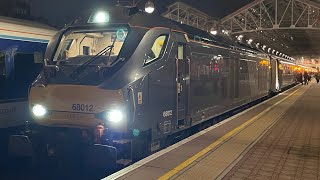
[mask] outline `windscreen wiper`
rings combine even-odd
[[[105,53],[109,51],[108,60],[105,62],[109,62],[109,61],[111,54],[112,51],[114,47],[115,42],[117,38],[115,38],[112,43],[112,44],[108,46],[102,50],[94,56],[85,62],[80,66],[73,71],[70,75],[71,78],[75,78],[90,64],[95,60],[100,57]]]
[[[108,64],[109,62],[112,51],[113,50],[116,39],[116,37],[112,43],[112,44],[110,48],[112,49],[110,49],[107,61]]]
[[[106,47],[94,56],[86,61],[72,72],[69,76],[72,78],[77,78],[75,77],[79,74],[90,64],[103,55],[104,53],[112,50],[114,42],[113,44]]]

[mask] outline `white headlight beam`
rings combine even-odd
[[[112,110],[107,112],[107,117],[106,117],[108,121],[112,122],[117,123],[123,120],[123,113],[119,110]]]
[[[43,117],[45,114],[46,116],[47,110],[43,105],[37,104],[32,107],[32,112],[34,116],[39,117]]]

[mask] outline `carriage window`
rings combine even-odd
[[[30,54],[16,53],[14,57],[14,74],[15,80],[18,80],[27,81],[31,83],[36,77],[39,73],[42,67],[42,64],[40,63],[36,63],[34,59],[34,54]]]
[[[41,52],[34,52],[34,63],[38,63],[42,64],[43,62],[44,57],[43,59],[43,53]]]
[[[14,90],[14,94],[11,95],[15,98],[24,98],[28,96],[28,88],[40,72],[42,67],[42,63],[36,63],[34,59],[34,54],[16,53],[14,56],[14,68],[13,72],[14,80],[12,81],[12,85],[15,89]]]
[[[248,73],[248,62],[244,60],[240,60],[240,73]]]
[[[150,51],[152,51],[148,54],[147,55],[147,61],[146,59],[145,64],[151,63],[152,62],[159,58],[163,53],[163,52],[165,48],[165,44],[167,37],[166,35],[162,35],[158,37],[155,41]]]
[[[2,78],[6,76],[6,72],[5,61],[5,54],[1,52],[0,53],[0,78]]]

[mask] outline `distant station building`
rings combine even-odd
[[[31,19],[30,8],[30,0],[1,0],[0,3],[0,16],[5,16],[17,18],[22,19]]]

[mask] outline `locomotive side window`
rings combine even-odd
[[[2,52],[0,52],[0,79],[1,79],[5,78],[6,74],[5,59],[5,54]]]
[[[178,47],[178,59],[180,60],[184,59],[184,46],[181,44],[179,44]]]
[[[152,47],[151,48],[150,52],[151,53],[147,54],[147,58],[145,62],[145,64],[148,64],[156,60],[160,57],[161,57],[165,48],[165,43],[167,39],[167,36],[166,35],[162,35],[158,37],[155,41]]]

